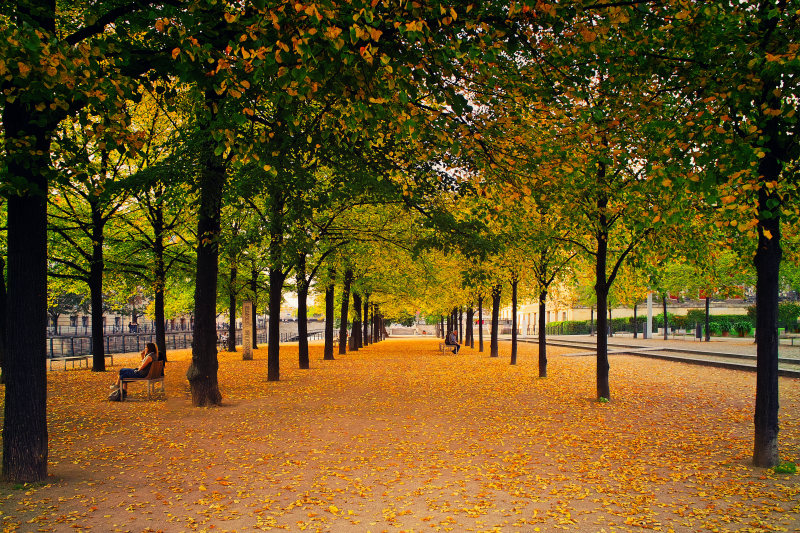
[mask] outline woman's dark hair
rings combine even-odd
[[[146,349],[147,353],[153,353],[157,355],[158,355],[158,350],[157,346],[153,343],[149,341],[146,345]]]

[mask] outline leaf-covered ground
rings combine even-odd
[[[240,353],[220,353],[219,379],[225,405],[218,408],[191,408],[186,380],[189,352],[171,352],[167,372],[167,400],[108,403],[105,398],[114,375],[79,370],[49,372],[50,480],[45,484],[27,486],[0,485],[0,525],[10,531],[238,531],[271,530],[343,532],[420,531],[682,531],[800,531],[800,475],[783,475],[750,466],[755,374],[624,356],[611,356],[612,403],[596,403],[594,358],[559,357],[552,348],[548,379],[538,379],[535,345],[522,345],[518,366],[509,366],[508,345],[501,345],[500,359],[465,349],[457,356],[437,352],[437,340],[392,339],[330,361],[322,361],[322,346],[312,346],[312,370],[297,370],[297,346],[282,347],[281,382],[266,382],[266,350],[256,350],[255,361],[242,361]],[[781,378],[781,451],[784,459],[800,462],[800,380]],[[131,389],[131,397],[143,398],[141,385]]]

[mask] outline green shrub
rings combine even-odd
[[[701,324],[705,322],[705,310],[697,309],[692,309],[687,312],[686,320],[690,324],[694,324],[701,323]]]
[[[686,329],[689,324],[687,316],[679,315],[670,315],[669,318],[671,326],[678,329]]]
[[[708,323],[709,328],[708,328],[711,336],[718,336],[722,333],[722,329],[720,324],[717,322],[712,321]]]
[[[731,331],[732,323],[732,322],[725,320],[718,322],[720,329],[722,333],[726,333]]]
[[[733,324],[733,329],[738,335],[743,336],[749,334],[752,327],[752,324],[748,321],[741,321]]]
[[[653,321],[654,327],[660,328],[664,328],[664,317],[663,312],[653,317]],[[667,319],[670,326],[675,326],[675,315],[668,312],[667,315]]]
[[[797,325],[798,317],[800,317],[800,305],[795,302],[780,302],[778,309],[778,320],[780,325],[782,325],[788,329],[795,330],[797,329]]]

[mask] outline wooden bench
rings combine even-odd
[[[451,345],[447,344],[443,341],[439,343],[439,351],[443,354],[448,350],[452,351],[455,345]]]
[[[133,383],[145,383],[147,392],[148,399],[152,399],[152,395],[155,391],[155,384],[160,383],[161,387],[161,391],[166,398],[166,393],[164,385],[164,361],[156,361],[151,363],[148,376],[141,378],[124,378],[120,380],[120,385],[119,389],[120,397],[120,401],[125,401],[125,394],[123,394],[123,385]]]
[[[53,362],[58,361],[56,362],[64,361],[64,370],[67,370],[67,362],[72,362],[72,367],[74,370],[76,361],[82,361],[88,369],[89,367],[89,362],[93,357],[90,353],[85,355],[62,356],[56,357],[48,358],[49,366],[49,370],[53,370]],[[110,365],[108,366],[113,366],[113,354],[108,354],[104,356],[110,359]]]

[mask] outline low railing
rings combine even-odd
[[[85,335],[74,335],[72,336],[63,336],[47,337],[47,357],[50,359],[93,354],[93,340],[91,336]],[[131,334],[105,335],[103,338],[105,354],[115,354],[137,352],[141,351],[148,342],[156,342],[154,333]],[[191,348],[193,336],[191,331],[166,333],[166,346],[167,350]],[[298,333],[280,333],[280,343],[298,341]],[[223,331],[217,331],[217,345],[223,349],[227,344],[227,333]],[[267,330],[258,330],[256,342],[260,344],[267,344]],[[324,331],[318,331],[308,332],[308,340],[324,338]],[[236,338],[236,345],[242,345],[242,331],[237,329]]]

